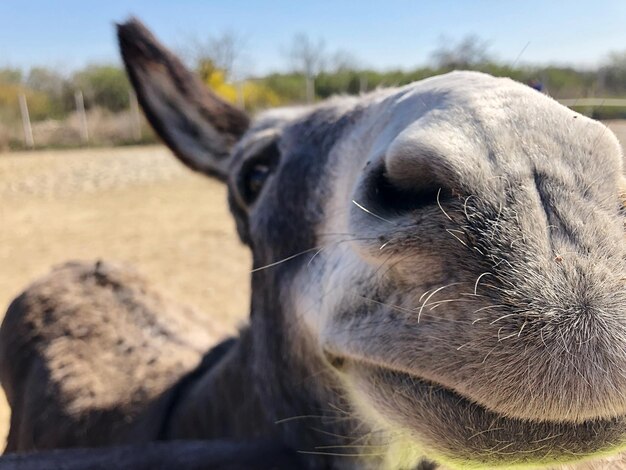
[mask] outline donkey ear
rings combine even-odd
[[[117,26],[119,44],[128,75],[147,118],[156,132],[182,162],[193,169],[226,180],[230,150],[246,130],[250,121],[245,113],[223,101],[205,87],[198,77],[191,73],[174,54],[161,45],[158,41],[140,21],[132,18],[125,23]]]

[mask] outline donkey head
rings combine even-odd
[[[136,20],[118,28],[124,60],[143,109],[156,131],[187,166],[228,182],[229,201],[240,235],[253,252],[251,336],[258,363],[271,370],[264,392],[275,400],[283,392],[285,402],[341,403],[351,418],[376,435],[377,448],[389,465],[409,466],[422,454],[455,465],[547,465],[617,450],[626,444],[626,275],[621,151],[617,140],[607,128],[514,81],[471,72],[453,73],[361,96],[335,98],[315,106],[267,111],[252,119],[214,96]],[[288,380],[313,376],[317,379],[296,397]],[[267,402],[270,410],[284,405]]]

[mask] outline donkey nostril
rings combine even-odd
[[[381,211],[403,213],[421,209],[428,206],[435,205],[444,201],[451,196],[451,191],[431,178],[427,178],[421,179],[417,177],[410,186],[406,181],[394,181],[388,173],[384,163],[381,163],[370,176],[367,185],[367,196],[370,201],[374,201]]]

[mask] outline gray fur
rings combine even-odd
[[[154,400],[183,374],[196,366],[206,348],[223,333],[193,310],[179,305],[153,291],[145,280],[130,268],[98,262],[94,263],[70,263],[57,267],[48,275],[33,284],[10,305],[0,330],[0,378],[12,410],[11,425],[6,451],[10,452],[71,446],[93,446],[113,442],[125,433],[129,423],[143,411],[146,403]]]
[[[241,236],[254,252],[250,325],[221,359],[155,400],[142,401],[146,413],[129,413],[128,442],[151,439],[142,429],[167,414],[166,439],[267,437],[305,453],[308,468],[411,468],[426,458],[452,467],[551,466],[618,452],[626,445],[626,311],[622,149],[605,126],[577,114],[522,84],[477,73],[458,72],[355,98],[338,98],[313,107],[274,111],[258,116],[232,151],[228,168],[229,201]],[[277,144],[281,158],[253,203],[247,203],[241,193],[242,174],[268,143]],[[34,338],[19,350],[52,351],[48,332],[56,327],[24,320],[41,314],[41,308],[21,305],[8,318],[19,336]],[[210,160],[191,165],[214,175]],[[52,413],[65,409],[64,399],[49,405]],[[28,435],[16,449],[29,448]],[[13,367],[2,361],[0,373]],[[98,352],[104,345],[86,343]],[[77,341],[75,332],[62,341]],[[52,355],[43,360],[53,369]],[[14,370],[9,381],[19,382]],[[7,356],[17,349],[5,346]]]

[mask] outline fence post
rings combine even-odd
[[[19,93],[19,103],[22,120],[24,134],[25,144],[27,148],[34,148],[34,142],[32,130],[26,98],[25,93]]]
[[[89,135],[87,121],[86,113],[85,111],[83,94],[81,90],[77,90],[75,94],[76,109],[78,114],[79,122],[80,127],[81,139],[84,144],[87,144],[89,140]]]
[[[314,102],[315,94],[315,77],[307,74],[305,77],[305,84],[306,102],[309,104]]]
[[[244,91],[245,83],[243,80],[239,80],[236,84],[237,96],[237,104],[240,109],[245,109],[245,98]]]
[[[359,90],[361,94],[363,94],[367,92],[368,84],[367,76],[363,75],[362,74],[359,78]]]
[[[131,120],[132,136],[135,141],[140,141],[142,136],[141,127],[141,122],[138,102],[136,94],[133,90],[129,90],[129,100],[130,106]]]

